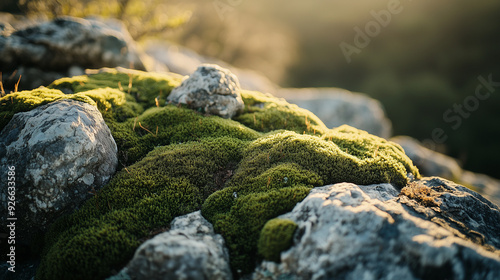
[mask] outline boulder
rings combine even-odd
[[[358,186],[350,183],[342,183],[316,188],[289,213],[277,217],[290,220],[297,224],[292,247],[282,252],[280,262],[263,261],[252,275],[252,279],[430,279],[500,279],[500,257],[494,232],[498,235],[500,228],[498,222],[500,213],[498,208],[489,203],[478,194],[447,181],[430,178],[419,183],[432,186],[443,185],[439,195],[435,201],[439,206],[423,206],[422,202],[405,196],[394,197],[395,190],[389,185]],[[441,215],[449,215],[449,221],[455,220],[457,224],[461,223],[471,231],[467,236],[482,235],[485,246],[467,238],[431,219],[411,206],[412,202],[419,205],[422,210],[441,211]],[[467,216],[479,205],[483,205],[477,215]]]
[[[390,121],[386,116],[382,104],[378,101],[360,93],[354,93],[343,89],[335,88],[284,88],[276,91],[275,96],[285,98],[288,102],[296,104],[300,107],[309,110],[321,119],[328,128],[337,127],[346,124],[368,132],[383,138],[390,138],[392,131],[392,125]]]
[[[0,160],[2,174],[7,174],[7,169],[12,166],[15,168],[15,193],[16,205],[14,217],[23,222],[17,224],[16,232],[20,240],[28,241],[28,237],[40,230],[44,231],[51,222],[63,214],[74,210],[94,192],[103,186],[115,172],[117,165],[117,147],[108,127],[105,123],[100,112],[95,107],[83,102],[68,100],[61,100],[38,107],[28,112],[17,113],[2,131],[0,138]],[[0,208],[2,213],[7,213],[7,184],[3,184],[0,190]],[[6,222],[7,215],[2,215],[1,220],[3,226]]]
[[[224,118],[231,118],[243,110],[244,104],[240,92],[240,85],[237,77],[228,70],[217,65],[205,64],[198,67],[196,71],[188,78],[183,81],[181,85],[173,89],[171,93],[168,97],[169,101],[175,104],[179,103],[188,104],[191,108],[200,109],[207,113],[220,116]]]
[[[232,279],[231,270],[229,264],[229,256],[222,236],[214,233],[213,226],[207,221],[203,217],[199,211],[193,213],[175,218],[172,222],[170,230],[160,234],[142,244],[136,251],[134,257],[129,263],[124,271],[120,273],[117,277],[112,279],[122,279],[129,275],[131,279],[180,279],[184,280],[215,279],[228,280]]]
[[[39,23],[8,33],[4,33],[0,37],[0,70],[3,74],[3,84],[11,91],[21,75],[19,89],[30,89],[49,84],[56,79],[74,74],[82,74],[85,68],[113,67],[120,66],[144,70],[145,68],[140,58],[134,42],[124,27],[120,32],[99,21],[90,19],[88,20],[70,17],[62,17],[51,21]],[[74,72],[77,67],[82,70]]]

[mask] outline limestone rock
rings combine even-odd
[[[133,279],[179,279],[186,280],[190,279],[194,280],[203,279],[233,279],[229,265],[229,258],[227,250],[224,245],[224,239],[219,234],[215,234],[212,225],[202,217],[200,211],[198,211],[187,215],[175,218],[172,222],[170,231],[158,235],[142,244],[136,251],[134,257],[127,266],[125,272]],[[122,272],[120,277],[124,277]]]
[[[276,91],[275,96],[285,98],[288,102],[296,104],[300,107],[309,110],[321,119],[328,128],[337,127],[346,124],[366,131],[377,136],[385,138],[390,138],[392,131],[392,125],[390,121],[386,116],[383,108],[380,102],[365,95],[337,88],[284,88]]]
[[[427,220],[425,216],[400,203],[398,196],[384,201],[378,199],[379,193],[388,190],[388,199],[394,191],[387,185],[381,186],[377,192],[372,191],[369,196],[363,189],[368,189],[347,182],[313,189],[306,199],[296,205],[292,212],[279,216],[282,219],[290,219],[299,226],[294,235],[294,245],[288,250],[281,253],[281,263],[265,261],[260,264],[253,275],[253,279],[433,279],[500,279],[500,255],[497,247],[483,246],[460,237],[437,223]],[[486,202],[480,195],[457,187],[452,192],[456,197],[451,204],[444,203],[451,195],[444,190],[440,199],[443,200],[441,211],[452,213],[450,219],[456,218],[458,223],[465,221],[466,225],[491,223],[493,221],[481,219],[480,215],[468,216],[480,202],[485,204],[480,213],[489,216],[493,219],[499,215],[499,210]],[[498,219],[495,225],[488,224],[491,229],[485,229],[478,226],[471,228],[484,236],[485,240],[493,236],[489,230],[498,230]],[[434,185],[438,182],[431,179],[423,182]],[[487,244],[496,244],[495,240],[489,240]],[[402,197],[403,202],[407,201],[408,197]]]
[[[44,22],[12,32],[9,34],[0,36],[0,69],[4,74],[4,85],[10,89],[18,81],[19,75],[22,75],[20,89],[31,89],[43,85],[47,85],[55,79],[67,76],[71,74],[69,70],[73,66],[84,68],[114,67],[119,66],[144,70],[145,68],[141,61],[134,42],[126,30],[118,32],[115,27],[111,28],[105,24],[96,20],[90,20],[68,17],[61,17],[49,22]],[[14,77],[8,78],[16,71]]]
[[[205,64],[198,67],[196,71],[179,86],[173,89],[167,100],[176,103],[188,104],[191,108],[202,109],[206,113],[218,115],[224,118],[232,118],[245,107],[240,92],[240,85],[237,77],[228,70],[216,65]]]
[[[61,100],[38,107],[28,112],[17,113],[2,131],[0,138],[0,160],[2,174],[7,174],[7,169],[10,165],[15,167],[16,190],[15,194],[16,202],[15,217],[22,222],[16,230],[20,240],[29,241],[22,237],[28,237],[40,230],[44,231],[51,222],[62,214],[73,211],[86,199],[90,197],[93,189],[97,190],[105,184],[115,172],[117,164],[117,147],[110,131],[97,108],[86,103],[70,100]],[[0,208],[1,213],[7,213],[7,184],[3,184],[0,190]],[[2,224],[6,223],[7,214],[0,217]]]

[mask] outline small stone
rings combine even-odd
[[[206,113],[220,116],[224,118],[232,118],[244,109],[244,104],[240,92],[240,86],[237,77],[228,70],[216,65],[207,64],[203,64],[188,78],[183,81],[181,85],[173,89],[168,98],[169,101],[175,104],[181,103],[186,104],[192,108],[197,109],[202,109]]]

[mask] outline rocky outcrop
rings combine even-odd
[[[2,131],[0,138],[0,153],[2,174],[7,174],[7,168],[11,166],[15,167],[15,189],[16,206],[15,217],[23,222],[18,224],[17,233],[20,241],[29,241],[28,237],[36,232],[45,230],[50,223],[64,213],[70,212],[75,209],[96,190],[103,186],[115,172],[117,164],[117,147],[108,127],[104,122],[101,114],[95,107],[83,102],[68,100],[61,100],[41,106],[28,112],[17,113]],[[2,186],[0,196],[1,200],[0,207],[2,213],[7,213],[7,188]],[[7,215],[2,215],[1,222],[5,225]]]
[[[144,70],[145,68],[136,49],[135,44],[127,31],[123,28],[120,32],[97,20],[90,20],[68,17],[62,17],[49,22],[44,22],[12,32],[6,33],[0,36],[0,70],[3,74],[3,82],[7,89],[13,89],[15,84],[21,76],[19,89],[30,89],[49,84],[56,79],[63,77],[82,74],[85,68],[113,67],[120,66]]]
[[[355,279],[498,279],[500,275],[500,257],[498,239],[500,213],[498,207],[488,202],[478,194],[447,181],[435,178],[427,178],[418,183],[421,188],[429,188],[433,199],[422,199],[426,192],[415,190],[416,197],[411,198],[411,191],[403,189],[401,197],[394,197],[395,191],[390,185],[359,186],[348,183],[343,183],[316,188],[289,213],[279,216],[280,219],[287,219],[296,223],[298,227],[294,235],[294,244],[290,249],[281,253],[281,263],[263,261],[251,278],[259,279]],[[454,223],[461,224],[471,230],[467,233],[451,229],[449,225]],[[431,218],[433,211],[450,219]],[[478,213],[474,215],[475,207],[480,207]]]
[[[302,88],[298,89],[284,88],[276,91],[275,96],[285,98],[288,102],[296,104],[300,107],[309,110],[321,119],[328,128],[337,127],[346,124],[366,131],[372,134],[385,138],[390,138],[392,131],[392,126],[390,121],[386,116],[383,108],[380,102],[365,95],[337,88]]]
[[[196,109],[200,109],[205,113],[216,115],[226,118],[231,118],[243,110],[244,104],[240,92],[240,85],[237,77],[228,70],[216,65],[204,64],[199,67],[190,77],[183,81],[181,85],[173,89],[171,93],[168,97],[169,101],[175,104],[179,103],[186,104],[191,107]]]
[[[115,278],[110,279],[124,279],[126,274],[132,279],[180,279],[184,280],[215,279],[228,280],[233,279],[229,265],[229,256],[224,244],[224,240],[221,235],[215,233],[212,225],[202,217],[200,211],[193,213],[175,218],[172,222],[170,230],[164,233],[158,235],[144,243],[136,250],[134,257],[127,266],[125,270]]]
[[[481,193],[484,196],[498,205],[500,205],[500,181],[486,175],[474,173],[469,171],[463,170],[456,159],[424,147],[418,140],[408,136],[397,136],[390,139],[402,146],[407,156],[411,158],[413,162],[419,169],[422,175],[427,176],[437,176],[462,183],[467,185]]]

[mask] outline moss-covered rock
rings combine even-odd
[[[359,184],[390,183],[404,188],[408,181],[408,174],[418,178],[419,174],[400,146],[386,140],[347,126],[330,130],[316,117],[308,111],[266,94],[248,91],[241,93],[246,106],[244,112],[232,120],[207,115],[178,104],[165,104],[165,100],[172,88],[180,83],[181,77],[177,75],[108,70],[98,74],[62,79],[54,82],[50,87],[10,94],[0,99],[0,117],[3,125],[17,112],[26,111],[58,99],[67,98],[80,100],[96,106],[100,110],[116,141],[122,170],[103,188],[78,211],[57,221],[46,235],[44,252],[37,279],[102,279],[126,264],[137,247],[152,233],[168,225],[174,217],[201,209],[204,216],[225,239],[230,252],[231,265],[234,272],[249,273],[259,259],[258,242],[263,228],[268,221],[291,210],[299,202],[304,199],[313,187],[345,181]],[[282,248],[279,244],[268,252],[261,248],[261,255],[271,259]],[[271,230],[281,232],[280,226]]]
[[[277,218],[268,221],[264,226],[260,234],[258,242],[258,253],[264,257],[264,259],[276,262],[280,262],[280,253],[285,250],[289,248],[292,244],[293,239],[293,235],[297,227],[296,223],[290,220]]]

